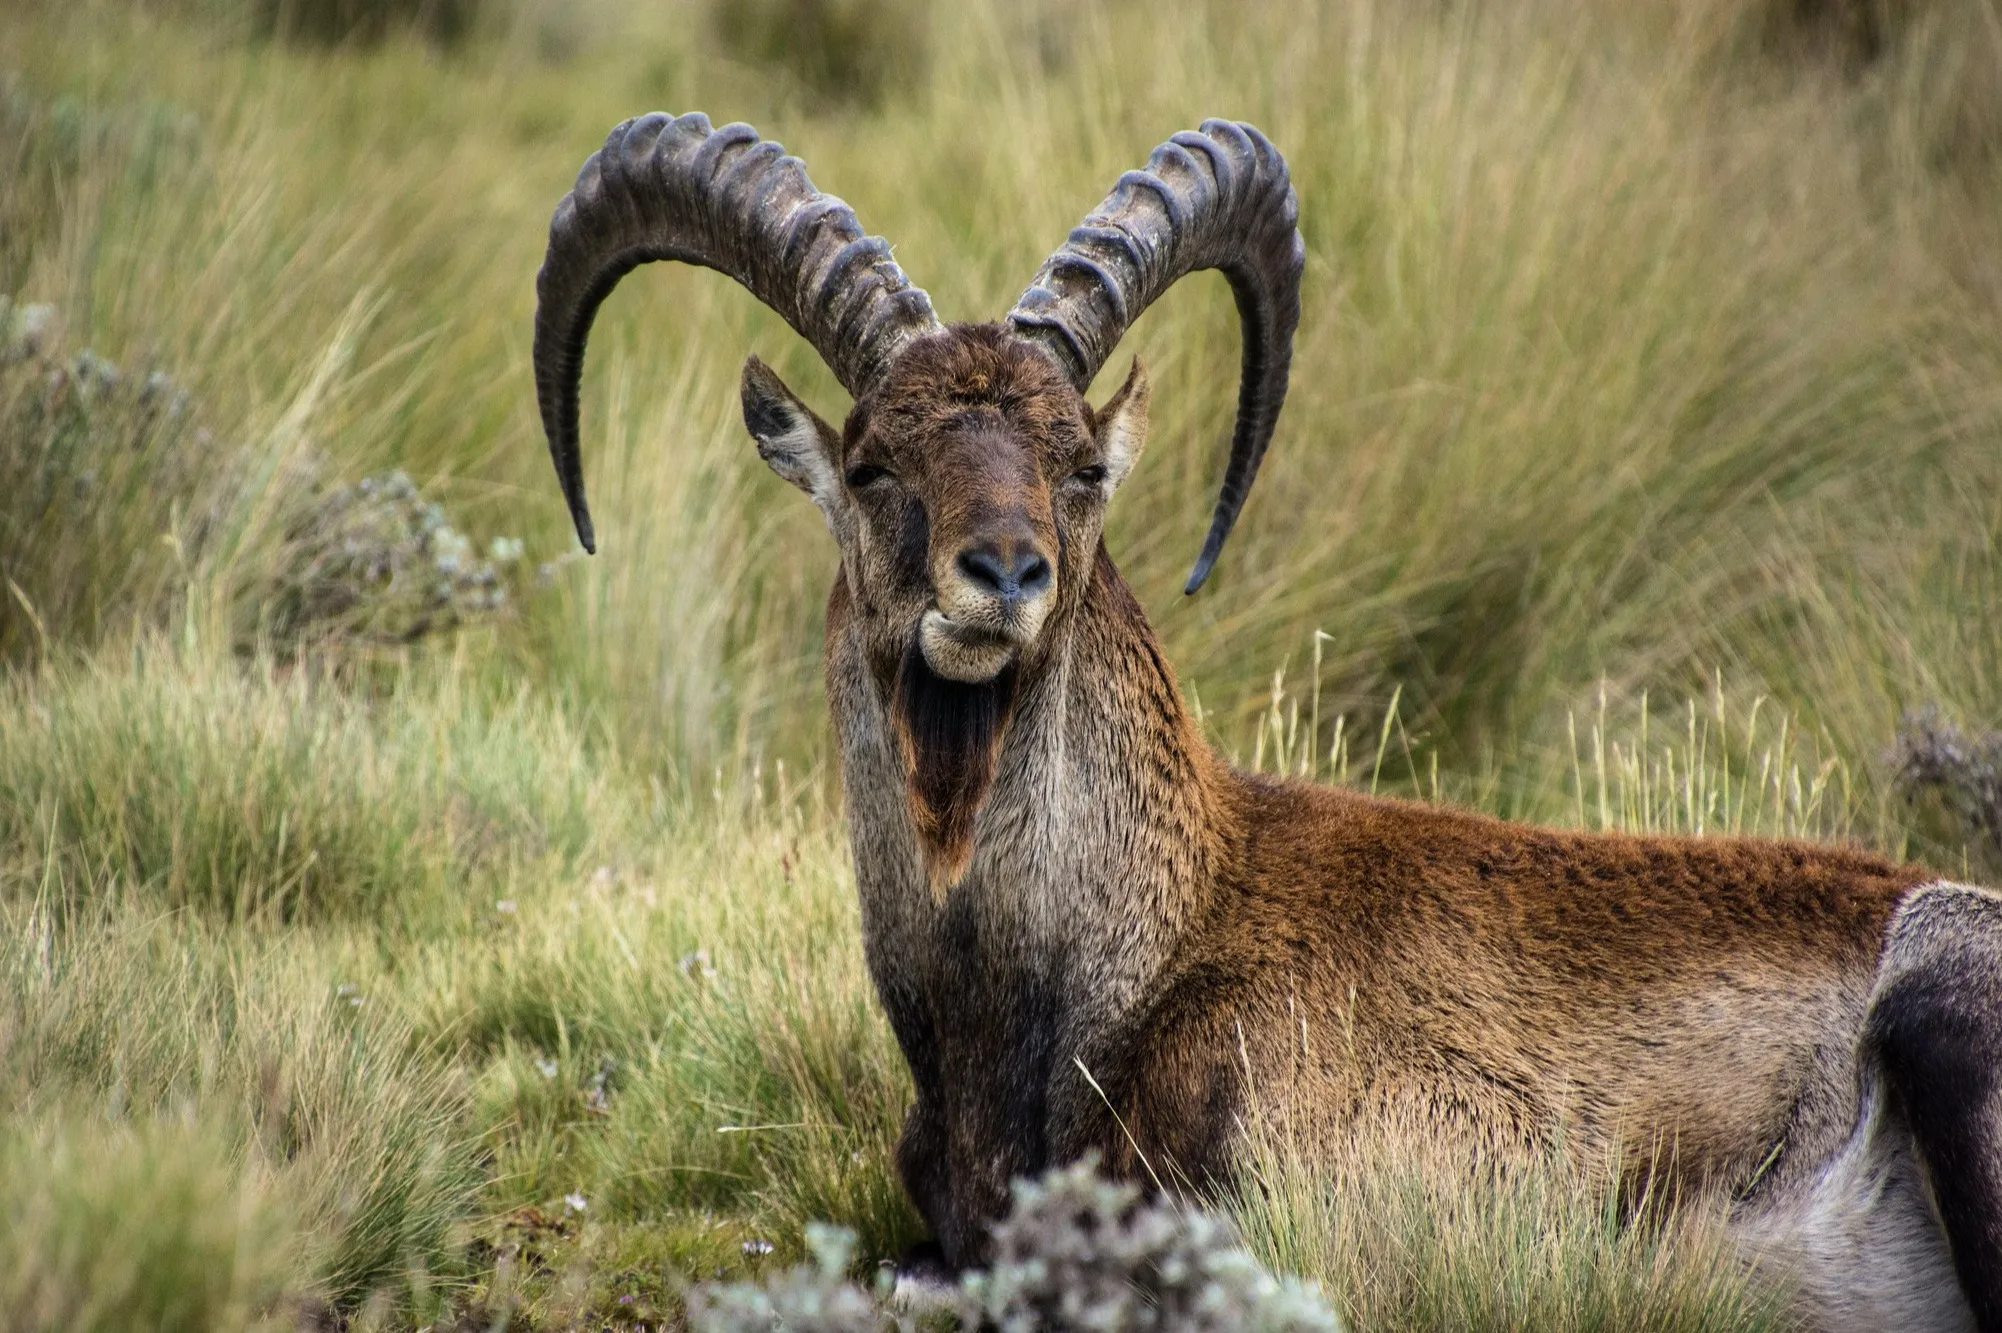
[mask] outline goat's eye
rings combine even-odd
[[[1079,469],[1071,475],[1073,480],[1092,486],[1102,485],[1108,474],[1105,465],[1098,463],[1094,463]]]
[[[876,465],[863,463],[855,466],[848,470],[846,477],[847,484],[853,489],[865,488],[890,475],[886,469]]]

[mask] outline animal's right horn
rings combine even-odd
[[[925,292],[909,283],[883,239],[867,236],[845,202],[815,190],[802,163],[743,123],[715,129],[701,113],[674,118],[658,113],[623,122],[588,161],[552,219],[546,258],[538,276],[533,356],[539,406],[551,454],[582,545],[594,552],[595,538],[584,495],[578,440],[578,399],[584,348],[596,309],[622,276],[644,261],[675,260],[716,269],[740,281],[813,345],[847,390],[859,397],[906,341],[941,327]]]

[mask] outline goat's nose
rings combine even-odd
[[[1048,561],[1030,545],[1017,546],[1008,555],[990,544],[963,550],[956,559],[959,570],[979,588],[1010,601],[1038,595],[1047,588],[1051,580],[1051,569]]]

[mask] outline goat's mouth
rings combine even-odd
[[[1018,636],[990,626],[976,625],[953,619],[934,607],[925,613],[920,624],[918,642],[926,663],[934,673],[946,679],[970,684],[990,681],[1015,661],[1024,644]]]

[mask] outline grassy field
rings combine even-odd
[[[1310,257],[1293,395],[1259,489],[1208,592],[1180,597],[1220,468],[1237,356],[1232,304],[1213,275],[1179,287],[1128,339],[1155,377],[1153,447],[1111,511],[1109,540],[1220,744],[1248,764],[1571,825],[1848,837],[1979,878],[2002,863],[1963,799],[1901,787],[1890,748],[1913,709],[1975,734],[2002,726],[2002,15],[1986,0],[1809,9],[1784,3],[987,4],[807,3],[455,6],[419,30],[329,45],[248,0],[23,0],[0,16],[0,823],[0,1328],[672,1327],[684,1281],[791,1263],[814,1218],[855,1228],[864,1268],[918,1234],[889,1161],[908,1083],[864,975],[819,678],[820,610],[834,558],[817,516],[760,465],[737,419],[735,376],[753,350],[832,417],[846,406],[830,376],[778,320],[715,274],[655,267],[626,282],[601,316],[585,388],[586,457],[604,553],[577,556],[533,415],[527,333],[548,213],[612,123],[650,108],[752,120],[855,206],[949,319],[994,317],[1110,182],[1168,134],[1219,113],[1261,124],[1293,163]],[[1354,1329],[1754,1329],[1785,1326],[1697,1212],[1624,1229],[1574,1171],[1467,1184],[1396,1135],[1341,1179],[1315,1177],[1268,1144],[1235,1216],[1263,1260],[1320,1281]]]

